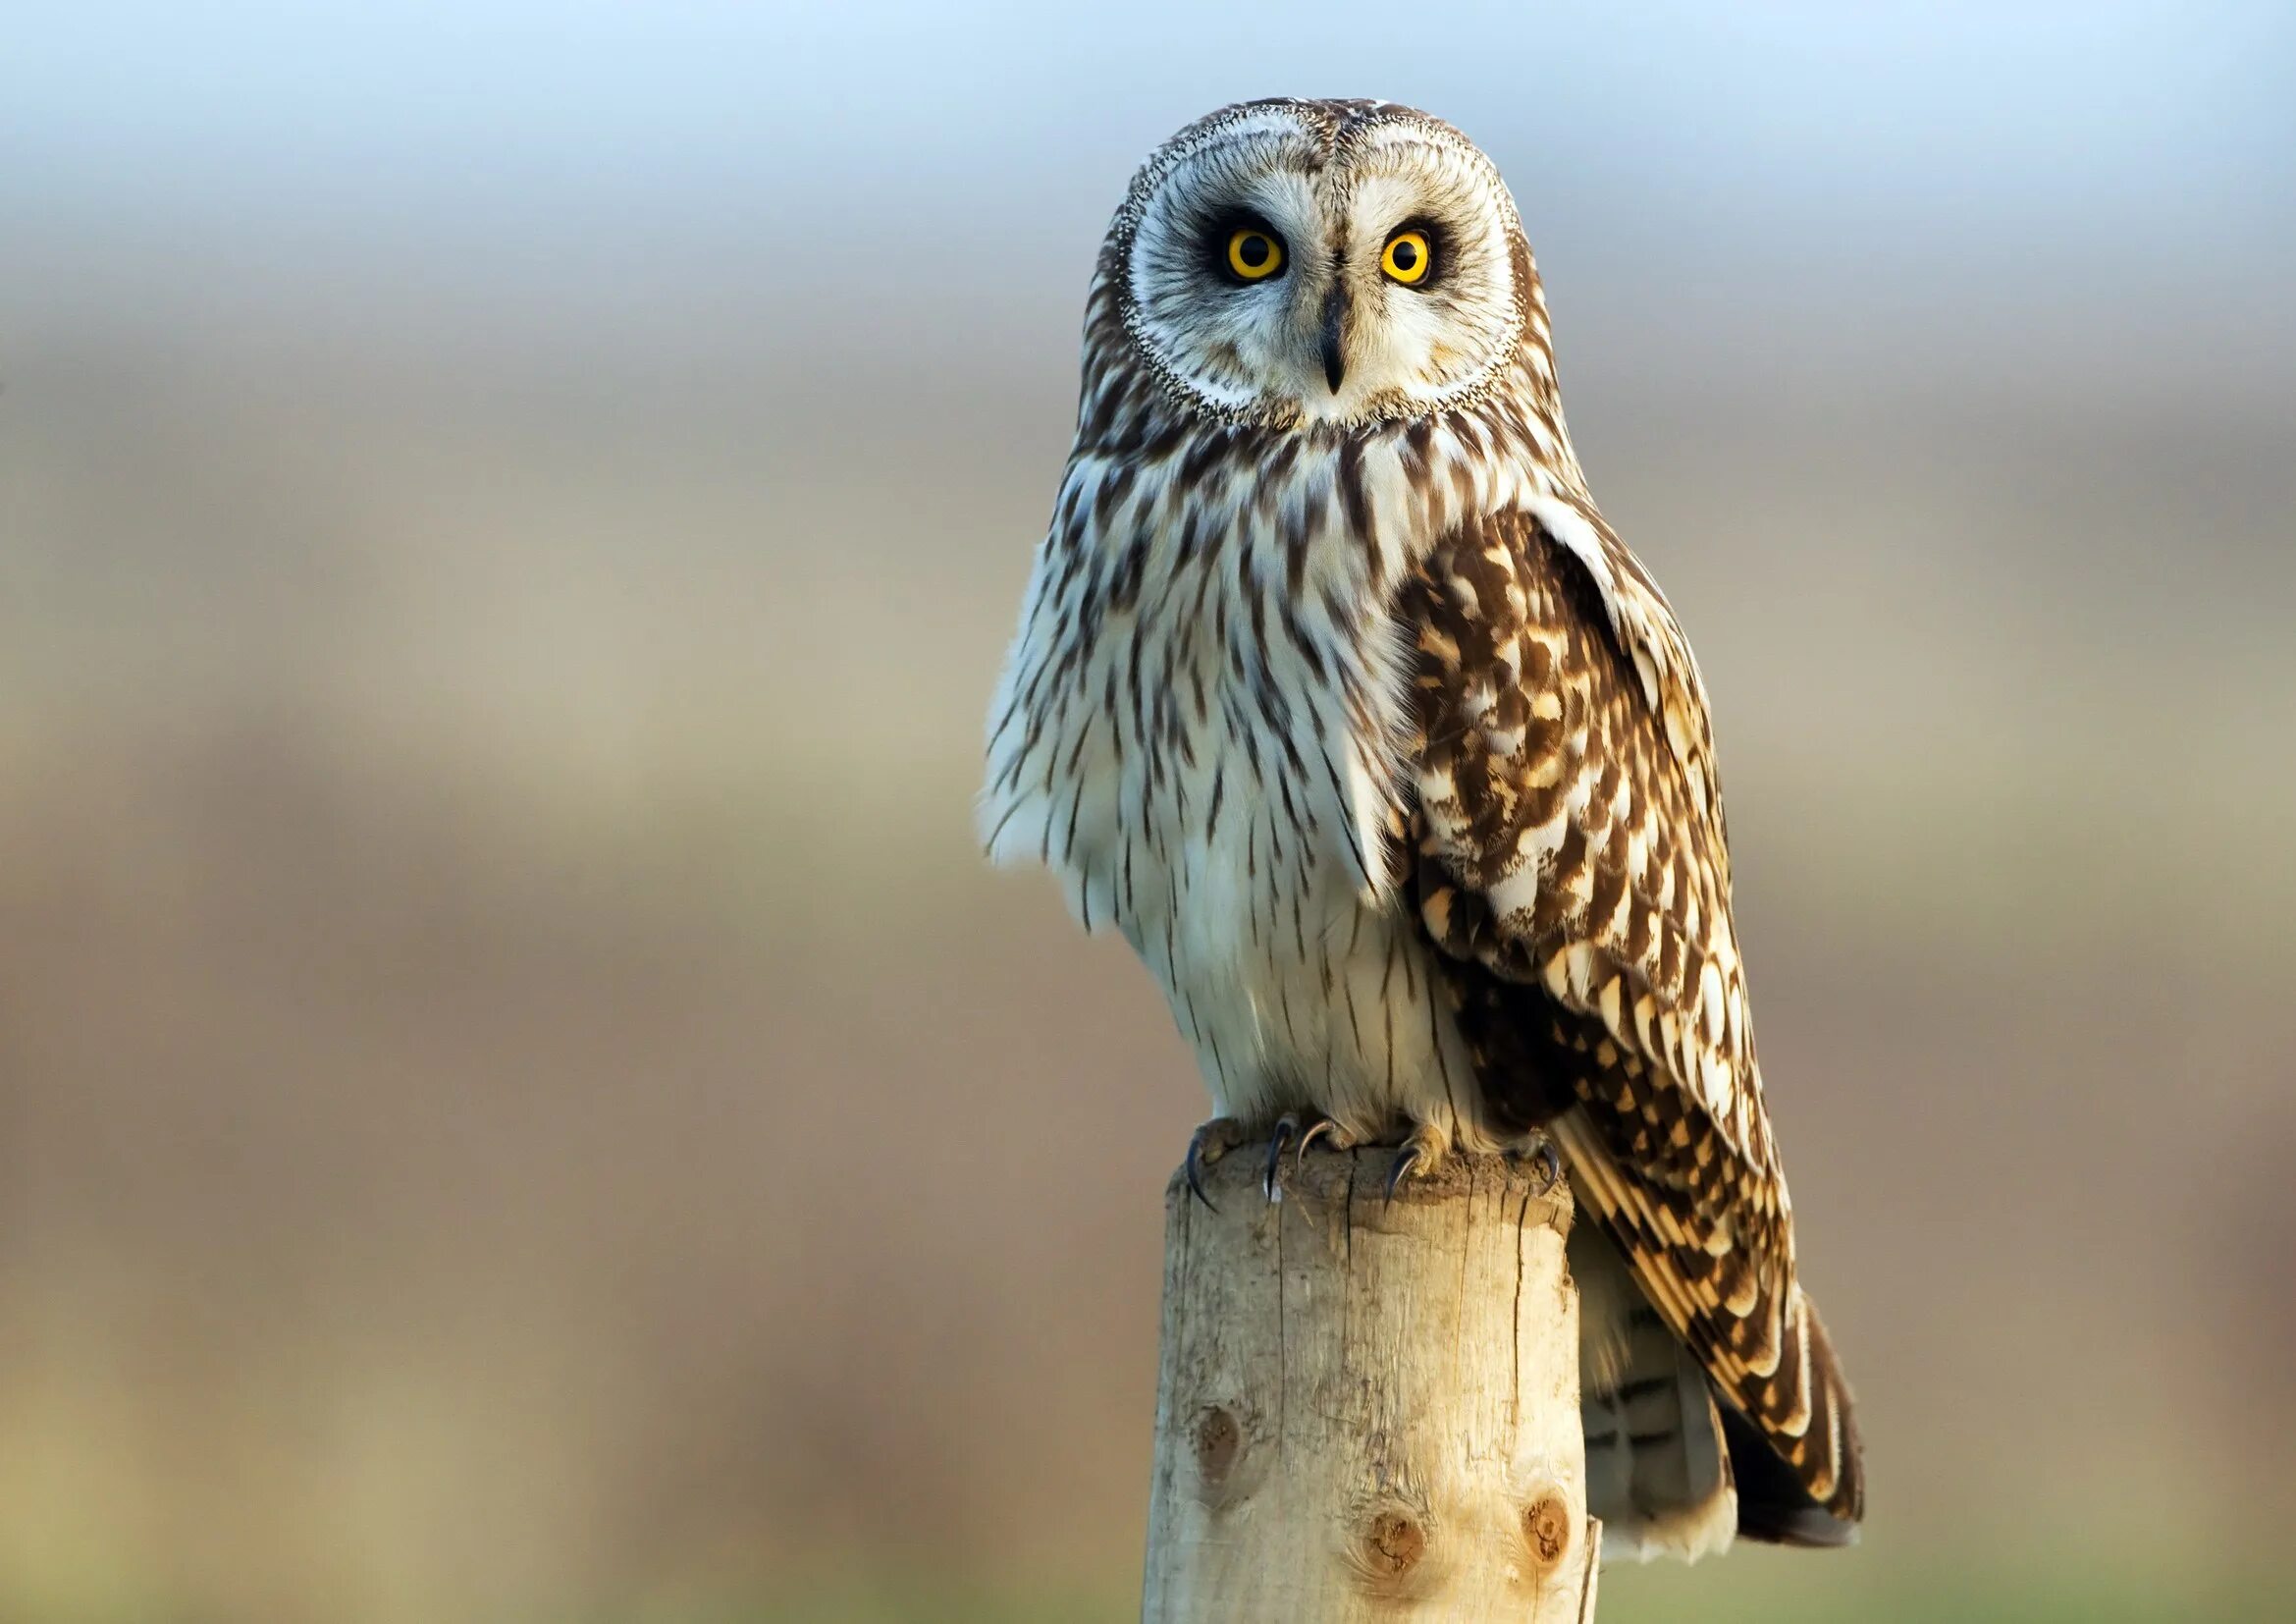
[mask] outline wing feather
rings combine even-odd
[[[1702,685],[1671,612],[1645,573],[1587,508],[1567,516],[1510,513],[1475,521],[1438,545],[1405,586],[1401,608],[1417,662],[1416,891],[1424,926],[1449,958],[1453,996],[1494,1115],[1515,1127],[1546,1126],[1649,1299],[1815,1501],[1845,1522],[1861,1515],[1862,1487],[1848,1392],[1795,1272],[1791,1211],[1767,1115],[1732,914],[1727,835]],[[1589,544],[1605,550],[1598,569],[1584,560]],[[1584,527],[1559,540],[1554,523]]]

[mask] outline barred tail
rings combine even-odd
[[[1614,1247],[1593,1224],[1575,1227],[1569,1241],[1572,1272],[1580,1294],[1580,1379],[1589,1512],[1602,1521],[1605,1558],[1672,1556],[1689,1560],[1726,1550],[1739,1523],[1719,1410],[1702,1367],[1645,1301]]]
[[[1783,1355],[1773,1376],[1750,1390],[1759,1412],[1751,1418],[1716,1388],[1699,1357],[1681,1341],[1641,1292],[1623,1255],[1595,1225],[1581,1225],[1570,1237],[1570,1262],[1580,1298],[1580,1376],[1589,1512],[1603,1520],[1606,1556],[1695,1558],[1727,1548],[1734,1535],[1775,1543],[1820,1547],[1852,1544],[1863,1506],[1862,1463],[1852,1400],[1814,1304],[1794,1286],[1779,1319]]]

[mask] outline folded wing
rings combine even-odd
[[[1652,1306],[1700,1362],[1729,1407],[1734,1459],[1743,1435],[1769,1447],[1738,1463],[1741,1532],[1801,1543],[1839,1543],[1863,1511],[1859,1448],[1848,1392],[1815,1311],[1795,1279],[1791,1210],[1768,1122],[1731,909],[1729,852],[1704,695],[1671,610],[1591,511],[1574,507],[1565,525],[1527,514],[1493,514],[1446,538],[1403,590],[1403,631],[1417,647],[1415,885],[1423,924],[1450,961],[1451,993],[1494,1115],[1520,1128],[1545,1127],[1566,1157],[1578,1197],[1597,1214]]]

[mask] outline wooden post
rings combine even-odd
[[[1193,1200],[1177,1174],[1166,1194],[1167,1235],[1155,1443],[1143,1610],[1144,1624],[1365,1624],[1407,1619],[1578,1624],[1593,1617],[1600,1524],[1586,1516],[1577,1375],[1576,1296],[1564,1258],[1573,1209],[1567,1183],[1549,1191],[1539,1163],[1458,1156],[1437,1175],[1406,1181],[1386,1206],[1381,1191],[1393,1151],[1310,1152],[1302,1167],[1283,1162],[1284,1200],[1269,1207],[1258,1185],[1265,1159],[1248,1147],[1205,1170],[1213,1212]]]

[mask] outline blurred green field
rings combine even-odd
[[[1875,1624],[2125,1624],[2173,1619],[2217,1620],[2232,1624],[2287,1618],[2296,1595],[2286,1576],[2172,1573],[2117,1553],[2068,1546],[2053,1552],[1913,1564],[1853,1554],[1839,1564],[1851,1572],[1826,1574],[1823,1563],[1777,1552],[1734,1552],[1727,1567],[1613,1566],[1602,1575],[1600,1617],[1629,1623],[1696,1617],[1720,1624],[1818,1624],[1853,1618]],[[795,1574],[790,1596],[666,1605],[597,1617],[591,1624],[1114,1624],[1139,1617],[1137,1587],[1129,1584],[1042,1591],[986,1589],[923,1572],[902,1578],[878,1572],[840,1580],[834,1573]]]
[[[2283,1582],[2210,1576],[2183,1584],[2158,1574],[2116,1577],[2076,1562],[2075,1571],[2042,1576],[2027,1565],[1988,1574],[1869,1574],[1852,1583],[1797,1583],[1789,1575],[1766,1572],[1757,1580],[1719,1583],[1711,1570],[1667,1574],[1613,1570],[1602,1581],[1600,1611],[1605,1620],[1651,1621],[1695,1617],[1721,1624],[1830,1624],[1848,1618],[1884,1624],[2151,1624],[2163,1620],[2209,1619],[2228,1624],[2265,1624],[2289,1617],[2296,1590]],[[899,1580],[874,1565],[862,1578],[796,1576],[787,1589],[753,1598],[682,1598],[609,1609],[571,1608],[525,1615],[566,1624],[1116,1624],[1139,1617],[1137,1589],[1118,1585],[1057,1589],[996,1588],[924,1574]],[[54,1605],[20,1596],[10,1615],[72,1624],[185,1624],[211,1616],[197,1609],[177,1611],[150,1597],[91,1607],[85,1597]]]
[[[2081,1564],[2078,1571],[2052,1576],[2022,1566],[1980,1577],[1969,1573],[1870,1575],[1852,1583],[1796,1583],[1789,1573],[1764,1570],[1758,1579],[1720,1582],[1713,1571],[1656,1572],[1612,1570],[1602,1581],[1599,1609],[1604,1620],[1649,1621],[1696,1618],[1720,1624],[1833,1624],[1846,1618],[1888,1624],[2146,1624],[2162,1620],[2206,1619],[2237,1624],[2285,1619],[2296,1604],[2296,1588],[2215,1577],[2185,1584],[2157,1575],[2115,1577]],[[905,1588],[871,1582],[844,1588],[831,1583],[790,1601],[641,1614],[632,1624],[1118,1624],[1138,1617],[1138,1596],[1130,1590],[1066,1594],[986,1593],[920,1582]]]

